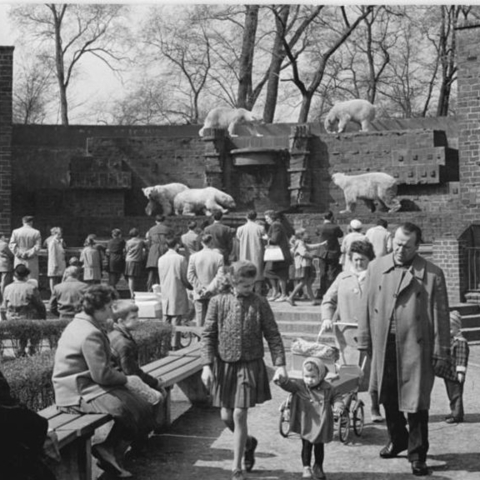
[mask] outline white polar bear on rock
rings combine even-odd
[[[329,112],[324,122],[325,130],[329,133],[335,133],[333,127],[338,123],[337,133],[340,133],[344,131],[347,124],[351,121],[360,125],[362,131],[368,131],[371,123],[375,117],[375,108],[373,104],[366,100],[358,99],[354,99],[335,104]]]
[[[234,199],[226,193],[213,187],[205,187],[207,188],[191,189],[185,190],[177,195],[174,200],[175,215],[201,215],[205,214],[209,215],[216,210],[220,210],[224,213],[228,212],[229,209],[234,209],[236,206]]]
[[[149,216],[159,213],[159,206],[161,209],[161,213],[166,216],[170,215],[174,212],[173,205],[174,198],[180,193],[189,189],[186,185],[179,183],[170,183],[170,184],[150,186],[152,187],[141,188],[144,194],[148,198],[149,202],[145,210]]]
[[[234,132],[236,124],[245,125],[250,134],[261,137],[262,135],[258,133],[254,125],[260,123],[259,119],[256,118],[251,111],[241,108],[217,107],[210,111],[204,121],[204,125],[199,132],[200,137],[204,137],[204,132],[206,128],[228,129],[228,132],[231,137],[238,137]]]
[[[391,176],[385,173],[379,172],[373,172],[364,174],[348,176],[342,173],[336,173],[332,175],[333,182],[343,190],[346,204],[346,209],[339,213],[354,213],[357,200],[362,199],[372,212],[376,211],[375,201],[378,201],[384,211],[397,211],[400,207],[400,203],[395,199],[397,192],[397,181]]]

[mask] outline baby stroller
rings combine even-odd
[[[367,358],[356,349],[356,342],[354,336],[358,325],[354,323],[335,322],[332,334],[320,331],[316,342],[306,342],[302,340],[298,340],[292,344],[292,369],[289,373],[292,377],[301,376],[301,370],[303,362],[308,356],[318,356],[327,364],[330,371],[325,379],[330,383],[342,394],[345,408],[341,416],[334,416],[335,422],[335,427],[339,440],[343,443],[347,443],[352,427],[357,437],[362,435],[365,417],[364,408],[364,402],[358,397],[358,393],[367,389],[364,379],[364,371]],[[282,436],[287,437],[290,431],[290,407],[292,395],[290,394],[280,407],[279,431]]]

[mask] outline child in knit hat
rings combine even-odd
[[[462,318],[459,312],[455,310],[450,313],[451,356],[451,363],[450,368],[444,379],[445,384],[450,403],[451,414],[445,417],[445,421],[450,424],[462,422],[464,418],[463,397],[464,384],[469,354],[469,347],[467,342],[461,333],[462,322]]]
[[[302,478],[320,480],[327,479],[323,471],[324,451],[324,444],[332,441],[334,426],[334,412],[340,416],[344,409],[343,397],[330,383],[325,380],[328,370],[320,358],[310,357],[303,362],[302,373],[303,379],[283,379],[277,382],[281,388],[293,394],[291,404],[290,431],[297,433],[302,437],[302,453],[303,473]],[[311,466],[312,449],[314,453],[315,462],[312,470]]]

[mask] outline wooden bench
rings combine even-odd
[[[59,480],[67,479],[70,480],[91,480],[92,476],[91,449],[91,441],[96,429],[111,420],[110,414],[68,414],[60,412],[54,404],[38,413],[49,421],[49,430],[54,430],[57,434],[61,457],[61,462],[53,466],[54,473]]]
[[[49,430],[54,430],[57,434],[61,456],[61,462],[53,467],[54,472],[59,480],[91,480],[92,476],[91,447],[91,441],[96,429],[111,420],[110,414],[68,414],[60,412],[54,404],[38,413],[49,421]],[[171,423],[171,389],[176,383],[193,404],[205,404],[208,400],[208,393],[201,380],[202,361],[201,363],[200,343],[196,342],[189,347],[178,351],[173,351],[166,357],[141,367],[147,372],[157,378],[161,377],[167,390],[167,397],[164,403],[160,418],[160,426],[166,426]]]
[[[168,426],[171,422],[171,389],[176,383],[192,404],[197,405],[206,405],[209,401],[208,391],[201,380],[202,363],[201,356],[201,344],[197,342],[186,348],[179,350],[170,352],[168,356],[159,360],[150,363],[142,367],[144,371],[156,378],[162,378],[167,391],[167,397],[164,403],[163,415],[160,422],[161,426]]]

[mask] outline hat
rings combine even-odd
[[[23,278],[28,276],[30,274],[30,270],[26,265],[22,264],[18,264],[14,269],[14,275],[17,277]]]
[[[317,357],[309,357],[303,362],[302,366],[302,370],[304,370],[305,366],[308,364],[313,364],[317,370],[319,377],[323,380],[326,376],[328,372],[328,368],[327,367],[321,359]]]
[[[356,219],[355,219],[351,221],[350,224],[351,229],[356,230],[360,230],[362,227],[362,223],[360,220]]]
[[[457,310],[454,310],[450,312],[450,322],[452,326],[456,326],[459,330],[462,328],[462,318],[460,314]]]

